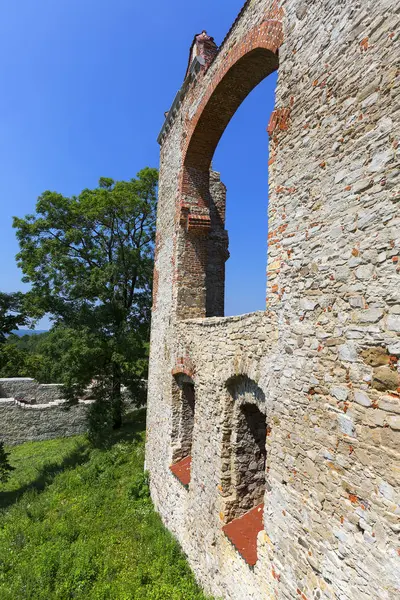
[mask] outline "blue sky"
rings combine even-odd
[[[0,167],[3,174],[0,202],[0,291],[26,289],[14,261],[18,247],[11,224],[13,215],[22,216],[33,212],[37,197],[47,188],[67,195],[76,194],[83,188],[95,186],[100,176],[129,180],[144,166],[158,166],[159,147],[156,139],[163,122],[163,116],[181,85],[193,36],[204,29],[220,44],[245,0],[204,0],[198,4],[180,0],[20,0],[13,2],[2,2],[0,9],[0,52],[3,60],[0,69]],[[260,84],[241,106],[229,125],[217,149],[213,163],[228,188],[227,213],[231,257],[227,264],[227,291],[226,314],[238,314],[264,308],[268,191],[267,186],[268,140],[266,128],[273,105],[276,78],[274,74]],[[39,326],[48,327],[47,318]]]

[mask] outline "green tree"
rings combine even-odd
[[[46,364],[45,357],[40,354],[40,346],[43,338],[49,334],[45,333],[19,336],[11,332],[4,344],[0,344],[0,377],[33,377],[41,381],[41,383],[50,383],[55,380],[50,379],[46,379]],[[49,367],[54,368],[54,361],[49,361]]]
[[[24,274],[24,281],[32,284],[31,301],[37,314],[50,313],[55,323],[54,332],[47,337],[45,342],[51,350],[54,363],[60,356],[65,364],[61,377],[71,398],[76,399],[90,383],[95,382],[99,389],[97,412],[104,412],[107,398],[105,421],[119,427],[122,419],[122,385],[126,386],[136,397],[142,388],[141,381],[146,375],[150,319],[158,173],[155,169],[146,168],[138,173],[137,178],[118,182],[102,177],[97,188],[83,190],[79,196],[65,197],[58,193],[47,191],[37,201],[36,214],[13,219],[21,249],[16,259]]]
[[[11,341],[19,338],[11,332],[18,330],[19,326],[23,326],[32,325],[25,308],[26,296],[20,292],[12,293],[8,293],[0,292],[0,377],[11,377],[26,376],[26,367],[25,362],[28,354],[23,350],[12,344]]]
[[[19,326],[23,326],[28,324],[28,318],[25,310],[24,309],[24,296],[21,292],[9,293],[0,292],[0,344],[5,343],[7,337],[13,330],[17,330]]]
[[[28,351],[19,348],[16,344],[6,343],[0,346],[0,377],[25,377],[32,376],[29,371],[27,364],[29,357]]]
[[[49,334],[49,332],[32,332],[31,334],[19,335],[13,333],[8,336],[7,340],[7,344],[15,344],[19,348],[27,351],[31,353],[35,353],[42,342]]]

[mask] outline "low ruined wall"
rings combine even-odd
[[[81,434],[87,430],[86,414],[88,402],[80,401],[78,405],[66,410],[64,403],[60,401],[51,403],[30,405],[22,403],[12,398],[0,399],[0,417],[1,427],[0,438],[8,445],[14,445],[29,441],[38,441]]]
[[[41,384],[31,378],[2,378],[0,382],[0,440],[9,445],[19,444],[28,441],[37,441],[62,437],[66,437],[83,433],[87,431],[87,420],[86,416],[87,408],[94,400],[80,400],[78,404],[67,409],[62,394],[62,384]],[[122,392],[125,405],[128,411],[134,404],[134,400],[127,389],[123,387]],[[90,397],[90,388],[85,397]]]
[[[0,381],[0,398],[12,398],[23,399],[24,403],[35,404],[42,404],[51,403],[61,399],[62,384],[40,384],[32,378],[2,378]]]
[[[32,378],[8,378],[0,380],[0,439],[8,445],[14,445],[29,441],[37,441],[62,437],[66,437],[83,433],[87,430],[86,412],[89,401],[79,401],[79,404],[67,410],[64,402],[61,398],[62,385],[58,384],[40,384]]]
[[[42,384],[38,386],[36,393],[36,404],[44,404],[54,402],[58,400],[62,399],[62,384]]]

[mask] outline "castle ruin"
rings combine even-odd
[[[394,600],[400,598],[400,259],[400,124],[399,3],[395,0],[248,0],[219,48],[205,31],[194,38],[186,75],[160,133],[161,157],[150,362],[146,459],[153,501],[167,527],[176,535],[205,591],[228,600]],[[269,225],[266,311],[224,318],[224,268],[229,254],[225,218],[226,189],[210,163],[220,138],[239,105],[259,82],[278,69],[275,111],[269,118]]]

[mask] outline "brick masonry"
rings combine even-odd
[[[400,8],[395,0],[356,1],[248,0],[213,59],[209,53],[198,71],[189,70],[177,106],[169,113],[162,133],[156,263],[149,385],[146,463],[151,475],[151,494],[165,524],[178,538],[204,588],[213,595],[232,600],[286,599],[395,600],[400,596],[399,486],[400,472],[400,296],[399,57]],[[270,136],[268,265],[266,311],[235,317],[223,317],[224,264],[229,255],[225,218],[225,189],[218,174],[210,170],[212,156],[225,127],[244,98],[266,75],[279,68],[275,112],[260,117]],[[257,562],[250,567],[222,530],[227,524],[260,501],[264,502],[263,529],[257,536]],[[186,488],[169,468],[190,451],[190,484]],[[183,384],[194,386],[194,421],[185,406]],[[266,419],[265,444],[252,420],[243,420],[250,405],[259,423]],[[247,450],[255,440],[260,449],[252,463]],[[195,40],[190,56],[202,56]],[[211,44],[203,34],[199,42]]]

